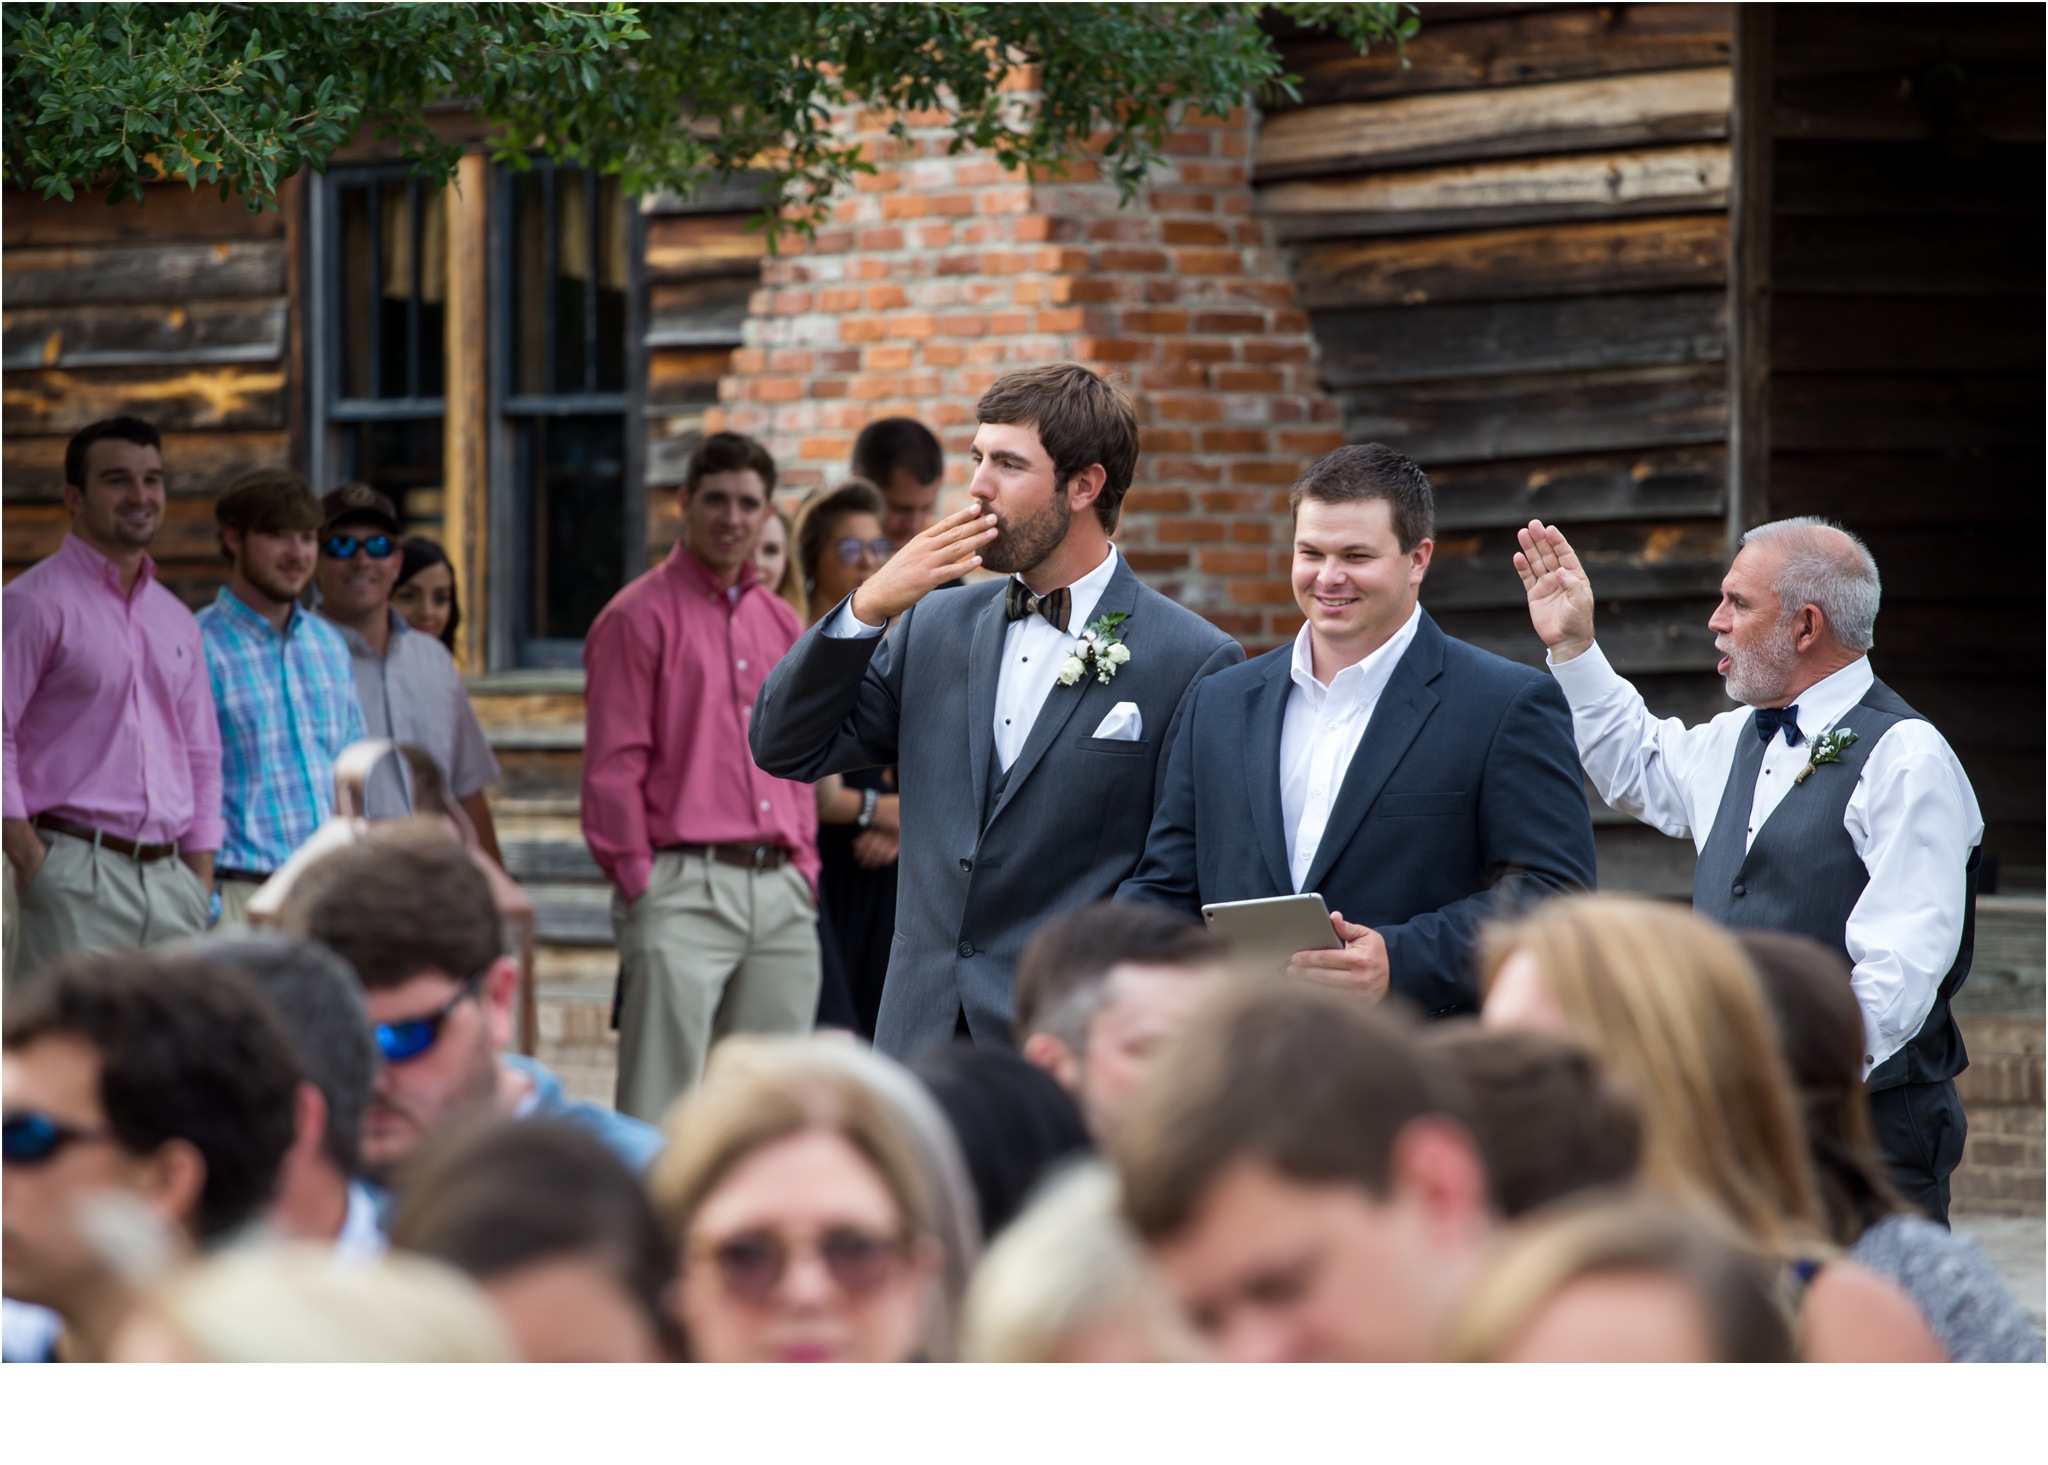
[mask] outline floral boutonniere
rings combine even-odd
[[[1061,685],[1072,686],[1091,672],[1099,683],[1108,684],[1121,666],[1130,661],[1130,651],[1117,634],[1117,629],[1127,617],[1127,613],[1110,613],[1098,618],[1083,629],[1077,646],[1062,665],[1058,678]]]
[[[1793,780],[1795,785],[1802,783],[1819,765],[1840,762],[1841,754],[1860,739],[1847,726],[1818,735],[1810,742],[1808,761]]]

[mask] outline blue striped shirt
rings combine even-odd
[[[366,735],[349,650],[339,633],[322,619],[296,607],[283,635],[224,585],[214,603],[198,614],[222,740],[222,814],[226,829],[217,860],[220,867],[263,873],[275,871],[332,811],[334,758],[345,748]]]

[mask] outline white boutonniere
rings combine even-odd
[[[1077,646],[1062,665],[1058,678],[1061,685],[1072,686],[1092,672],[1098,682],[1108,684],[1119,669],[1132,658],[1129,649],[1117,635],[1117,629],[1127,617],[1127,613],[1111,613],[1099,617],[1081,631]]]
[[[1818,735],[1810,742],[1808,761],[1794,777],[1795,786],[1805,781],[1819,765],[1839,762],[1841,754],[1860,739],[1850,728],[1844,727]]]

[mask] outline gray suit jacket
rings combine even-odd
[[[902,828],[897,923],[878,1023],[877,1048],[903,1060],[951,1039],[961,1010],[978,1044],[1011,1042],[1011,973],[1033,930],[1048,916],[1109,896],[1136,868],[1189,691],[1203,676],[1244,659],[1239,644],[1205,621],[1142,584],[1121,557],[1093,615],[1128,614],[1119,631],[1132,656],[1106,686],[1090,676],[1072,687],[1054,685],[999,793],[993,752],[996,688],[1006,628],[1003,579],[931,593],[881,638],[833,639],[823,633],[837,610],[825,615],[778,664],[760,691],[749,731],[758,766],[775,776],[812,781],[834,772],[894,764],[899,768]],[[1123,743],[1089,736],[1107,713],[1123,700],[1138,704],[1144,725],[1141,740]]]

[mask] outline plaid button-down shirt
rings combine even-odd
[[[222,813],[226,829],[218,857],[220,867],[263,873],[274,872],[332,811],[334,760],[341,750],[366,736],[349,651],[339,632],[319,618],[296,607],[283,635],[224,586],[214,603],[198,615],[222,735]]]

